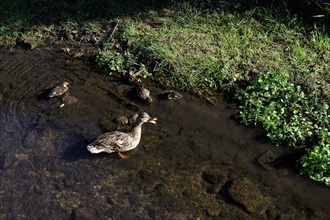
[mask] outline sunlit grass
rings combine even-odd
[[[78,27],[91,32],[98,29],[98,22],[105,20],[113,20],[111,19],[133,16],[148,8],[159,8],[169,4],[171,0],[160,1],[152,0],[137,0],[133,1],[129,0],[88,0],[72,1],[60,0],[56,1],[36,0],[0,0],[0,46],[13,46],[17,37],[24,34],[35,27],[50,27],[54,25],[67,28],[65,25],[70,25],[70,22],[77,24]]]
[[[237,81],[249,78],[249,70],[254,67],[260,66],[270,71],[279,71],[289,74],[298,83],[303,83],[312,75],[322,76],[329,68],[329,53],[327,49],[329,38],[317,29],[310,33],[304,29],[302,25],[297,19],[286,12],[273,12],[258,8],[238,14],[223,11],[209,12],[200,11],[188,4],[180,4],[180,10],[164,10],[160,13],[153,11],[142,15],[136,19],[125,20],[121,34],[111,39],[112,45],[121,44],[126,44],[126,51],[121,51],[124,57],[126,52],[135,56],[137,62],[144,62],[151,72],[157,75],[160,80],[167,85],[179,87],[209,96],[217,92],[231,88]],[[160,77],[165,71],[167,77]],[[105,50],[111,49],[105,46]],[[320,56],[324,57],[320,60]]]

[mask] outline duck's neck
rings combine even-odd
[[[135,124],[133,128],[132,129],[132,133],[131,131],[133,138],[136,138],[137,139],[141,137],[141,134],[143,122],[141,122],[136,124]]]

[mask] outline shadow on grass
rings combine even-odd
[[[0,3],[0,26],[12,24],[14,23],[27,25],[44,24],[48,25],[51,24],[57,24],[63,22],[72,20],[78,22],[82,22],[90,20],[103,18],[107,19],[125,16],[132,16],[144,10],[151,9],[158,9],[171,4],[172,0],[165,0],[161,1],[153,0],[60,0],[56,1],[46,0],[2,0]]]
[[[258,7],[262,7],[269,11],[273,11],[275,13],[282,13],[287,14],[288,11],[291,14],[295,15],[308,27],[312,27],[316,24],[320,25],[325,26],[329,33],[330,27],[330,0],[284,0],[282,1],[266,0],[261,1],[257,0],[231,0],[227,1],[211,0],[205,1],[199,0],[195,1],[193,0],[190,2],[195,2],[203,8],[211,9],[224,9],[237,12],[242,12],[252,10]]]
[[[165,0],[161,1],[155,0],[60,0],[56,1],[46,0],[2,0],[0,3],[0,33],[5,31],[3,29],[10,29],[13,27],[23,28],[32,25],[45,25],[58,24],[62,22],[74,21],[79,23],[83,23],[88,21],[102,19],[109,19],[129,16],[133,16],[141,12],[151,9],[155,10],[172,5],[176,2],[180,2],[180,0]],[[278,2],[270,0],[263,1],[251,0],[232,0],[228,1],[210,0],[206,1],[200,0],[189,0],[187,1],[201,9],[208,9],[242,11],[249,10],[260,6],[271,10],[275,8],[287,8],[292,14],[296,14],[309,24],[320,23],[327,25],[330,20],[330,0],[287,0]]]

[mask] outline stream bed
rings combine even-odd
[[[286,148],[272,146],[265,137],[262,130],[246,127],[233,118],[239,113],[235,106],[222,102],[220,98],[212,105],[187,93],[182,93],[183,98],[175,100],[160,100],[157,95],[166,90],[150,82],[144,86],[150,90],[154,100],[150,105],[135,102],[128,95],[133,86],[100,73],[87,59],[73,58],[56,49],[41,48],[31,51],[15,48],[10,50],[0,49],[0,219],[257,219],[330,219],[330,188],[312,181],[303,176],[299,176],[294,166],[295,155]],[[129,115],[143,111],[147,112],[151,117],[157,117],[157,124],[145,124],[142,129],[142,138],[138,148],[126,153],[128,159],[119,158],[116,154],[105,154],[91,155],[85,147],[101,134],[119,128],[112,120],[123,115]],[[77,98],[78,102],[61,107],[61,98],[47,98],[47,94],[54,85],[64,81],[69,82],[69,94]]]

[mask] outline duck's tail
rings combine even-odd
[[[99,148],[92,143],[88,145],[87,148],[88,151],[94,154],[97,154],[103,152],[104,150]]]

